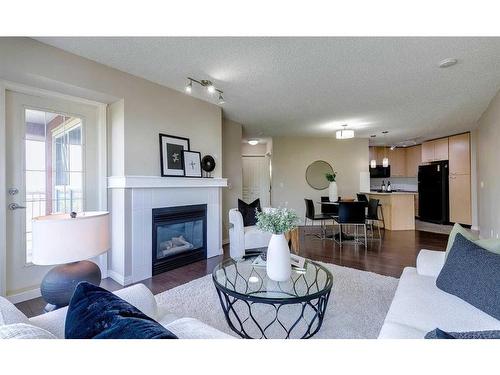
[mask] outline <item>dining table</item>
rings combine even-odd
[[[355,239],[355,236],[348,235],[348,234],[342,231],[342,224],[339,223],[340,230],[342,233],[342,239],[345,241],[351,241]],[[316,201],[315,203],[322,205],[332,205],[339,206],[340,201]],[[340,240],[340,232],[335,234],[333,232],[333,224],[332,226],[332,235],[324,235],[326,239],[327,238],[331,239]],[[357,200],[346,198],[348,199],[343,199],[342,202],[354,202]],[[336,216],[332,215],[332,218],[335,222],[335,217]]]

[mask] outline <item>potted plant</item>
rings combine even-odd
[[[291,275],[290,250],[286,239],[284,233],[297,227],[299,220],[298,216],[294,210],[283,208],[273,208],[265,211],[256,213],[257,223],[257,227],[261,230],[272,234],[268,247],[266,262],[266,269],[268,277],[272,280],[277,281],[285,281],[289,279]]]
[[[327,173],[325,174],[326,178],[329,182],[329,200],[332,202],[336,202],[338,199],[338,190],[337,186],[336,179],[337,172],[333,171],[333,173]]]

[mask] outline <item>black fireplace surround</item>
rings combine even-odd
[[[194,262],[207,258],[207,204],[200,205],[194,205],[160,208],[152,209],[152,275],[156,275],[169,270]]]

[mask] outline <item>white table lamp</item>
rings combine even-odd
[[[86,281],[99,285],[101,278],[100,268],[93,262],[86,260],[106,252],[110,247],[109,224],[109,212],[82,212],[77,214],[57,214],[33,218],[32,224],[33,242],[32,255],[33,263],[37,265],[57,265],[46,274],[41,285],[41,293],[48,305],[46,311],[62,307],[67,305],[78,283],[82,281]]]

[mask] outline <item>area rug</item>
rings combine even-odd
[[[332,339],[370,339],[377,338],[397,287],[398,279],[377,274],[331,264],[322,263],[333,274],[333,286],[322,327],[313,338]],[[181,317],[193,317],[230,335],[237,336],[229,327],[225,319],[212,279],[211,274],[175,288],[156,295],[157,303],[165,306],[169,312]]]

